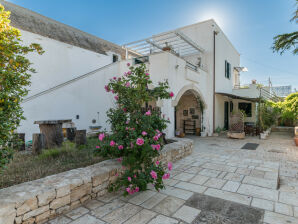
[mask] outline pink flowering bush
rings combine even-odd
[[[156,190],[164,188],[163,180],[170,178],[169,170],[173,165],[163,164],[156,160],[164,144],[162,131],[166,129],[168,121],[156,110],[150,110],[146,105],[150,102],[160,99],[168,99],[173,97],[173,93],[168,91],[169,87],[167,81],[161,82],[153,89],[147,88],[152,82],[144,64],[137,67],[132,67],[128,63],[129,71],[119,78],[114,77],[105,87],[106,91],[116,95],[114,97],[117,107],[110,109],[107,113],[108,121],[111,125],[112,134],[101,133],[99,136],[99,147],[95,150],[102,156],[108,158],[115,158],[122,163],[122,168],[121,175],[117,174],[118,178],[116,182],[110,185],[109,191],[114,191],[120,189],[124,189],[124,195],[133,194],[139,191],[147,190],[147,185],[152,183]]]

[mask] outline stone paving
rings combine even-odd
[[[248,137],[244,140],[234,140],[221,137],[212,137],[206,138],[192,137],[195,141],[193,154],[175,163],[170,179],[166,181],[166,189],[159,192],[154,191],[153,189],[130,196],[124,197],[118,194],[109,194],[91,201],[55,219],[51,220],[46,224],[82,224],[121,223],[128,224],[147,223],[151,224],[198,223],[225,223],[229,224],[252,223],[247,220],[259,217],[254,223],[274,224],[298,224],[298,151],[294,145],[292,138],[282,133],[272,133],[268,140],[260,140],[256,137]],[[205,198],[210,204],[225,203],[226,211],[217,212],[213,208],[211,212],[206,207],[190,202],[196,200],[200,202]],[[257,150],[245,150],[240,148],[247,142],[260,144]],[[236,209],[245,213],[237,213]],[[255,215],[249,215],[250,210]],[[237,217],[236,213],[242,215]]]

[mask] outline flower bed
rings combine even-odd
[[[24,183],[0,190],[0,224],[27,223],[41,223],[62,213],[68,211],[93,198],[106,194],[108,185],[117,179],[116,173],[121,170],[121,164],[115,160],[108,160],[83,168],[79,168],[33,181]],[[178,160],[192,153],[193,147],[193,141],[189,139],[179,139],[175,138],[176,142],[165,145],[159,156],[158,160],[164,163],[173,162]]]

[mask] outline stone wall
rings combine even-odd
[[[118,178],[114,175],[120,171],[121,167],[120,163],[114,160],[108,160],[83,168],[79,168],[33,181],[24,183],[0,190],[0,224],[21,224],[43,223],[59,214],[73,209],[92,198],[104,195],[107,191],[107,186]],[[174,162],[192,153],[193,147],[193,141],[189,139],[174,139],[177,141],[166,145],[162,151],[159,160],[165,163],[170,161]]]

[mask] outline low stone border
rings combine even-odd
[[[89,199],[101,196],[107,193],[107,186],[117,178],[115,174],[120,171],[121,165],[116,160],[108,160],[83,168],[75,169],[40,179],[5,188],[0,190],[0,223],[3,224],[22,224],[43,223],[57,215],[75,208]],[[166,163],[170,161],[174,162],[192,153],[193,147],[193,141],[189,139],[184,139],[174,138],[175,142],[165,145],[158,160]]]

